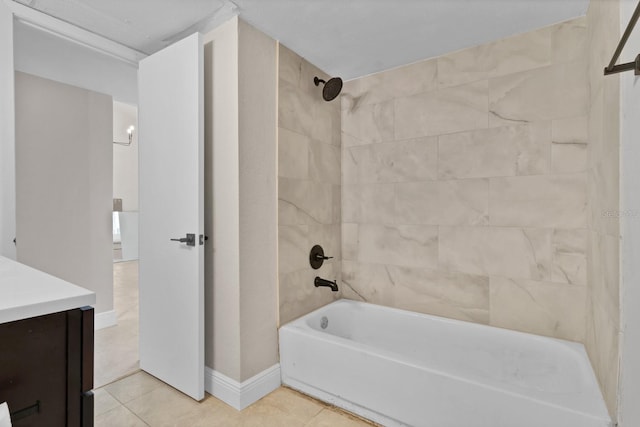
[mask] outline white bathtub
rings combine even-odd
[[[352,301],[339,300],[281,327],[279,332],[282,382],[288,386],[386,426],[447,427],[608,427],[612,425],[583,345],[576,343]],[[326,328],[321,328],[326,318]]]

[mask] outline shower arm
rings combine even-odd
[[[640,75],[640,54],[636,57],[635,61],[617,65],[615,64],[619,57],[640,16],[640,2],[639,2],[628,24],[608,66],[604,70],[604,75],[608,75],[628,71],[634,70],[635,75]]]

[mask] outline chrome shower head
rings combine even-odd
[[[323,99],[328,102],[333,100],[340,94],[343,84],[342,79],[338,77],[331,78],[327,81],[321,79],[317,77],[314,77],[314,82],[317,87],[320,83],[324,83],[323,92]]]

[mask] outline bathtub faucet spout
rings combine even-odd
[[[338,290],[338,286],[336,281],[331,281],[323,279],[319,277],[315,277],[314,283],[315,287],[325,286],[326,287],[330,287],[333,292],[337,292]]]

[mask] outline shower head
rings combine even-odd
[[[331,101],[339,95],[343,85],[342,79],[338,77],[332,78],[327,81],[321,79],[317,77],[314,77],[314,82],[317,87],[320,83],[324,83],[323,92],[323,99],[326,101]]]

